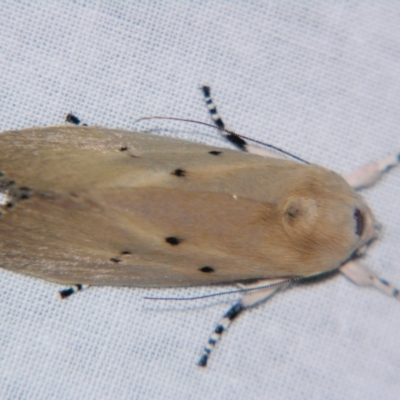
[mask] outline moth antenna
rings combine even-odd
[[[239,293],[243,293],[270,288],[281,286],[285,284],[292,283],[299,280],[305,277],[295,277],[292,278],[273,283],[260,286],[252,287],[248,287],[237,289],[221,292],[213,293],[205,295],[190,297],[143,297],[143,299],[150,300],[170,300],[174,301],[187,300],[196,300],[214,297],[232,294]]]
[[[244,139],[252,142],[272,149],[294,159],[305,164],[309,164],[311,163],[293,154],[273,145],[254,139],[244,135],[238,134],[234,132],[227,129],[222,129],[214,125],[205,122],[189,119],[175,117],[155,116],[151,116],[147,117],[142,117],[135,120],[133,124],[146,120],[151,120],[155,119],[164,120],[171,120],[176,121],[187,122],[201,125],[213,128],[218,130],[221,132],[226,132],[228,135],[223,134],[224,138],[230,135],[233,135],[240,139]]]
[[[82,291],[88,288],[91,285],[81,284],[71,285],[70,287],[59,291],[59,295],[61,299],[64,299],[69,297],[75,293]]]

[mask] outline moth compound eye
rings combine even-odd
[[[363,214],[357,207],[354,212],[354,217],[356,224],[355,228],[355,232],[358,236],[362,236],[365,226],[365,219]]]

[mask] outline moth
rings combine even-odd
[[[0,134],[0,246],[1,268],[72,286],[60,292],[65,297],[90,285],[165,287],[235,283],[241,284],[244,295],[224,316],[212,334],[199,361],[199,366],[206,366],[211,351],[231,322],[243,311],[265,300],[298,279],[317,276],[337,269],[357,284],[374,286],[386,293],[400,299],[399,291],[364,266],[359,260],[367,245],[377,237],[377,224],[371,210],[355,190],[372,185],[387,170],[399,163],[400,154],[392,155],[379,162],[367,165],[346,178],[319,166],[290,160],[283,156],[248,142],[226,128],[211,97],[209,87],[203,85],[202,90],[213,121],[225,138],[235,145],[240,151],[210,146],[144,133],[79,125],[79,120],[70,114],[67,120],[76,126],[61,126],[4,132]]]

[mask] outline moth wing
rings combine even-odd
[[[4,133],[0,136],[3,191],[11,200],[2,206],[6,211],[0,221],[0,234],[2,267],[62,283],[80,283],[106,285],[161,286],[194,285],[235,281],[265,276],[265,259],[263,271],[257,266],[251,270],[257,243],[247,244],[240,237],[242,233],[238,220],[249,210],[248,217],[252,223],[261,205],[254,201],[236,198],[230,193],[241,190],[240,183],[232,173],[233,166],[245,174],[249,164],[254,170],[254,161],[235,151],[223,150],[223,157],[209,153],[214,150],[207,146],[166,138],[124,131],[96,128],[56,127]],[[235,258],[228,250],[234,242],[241,251]],[[29,198],[21,199],[21,193],[29,193]],[[221,192],[221,181],[226,190]],[[176,239],[180,244],[170,244]]]

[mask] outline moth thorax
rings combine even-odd
[[[318,218],[320,212],[318,203],[315,199],[303,197],[290,196],[284,208],[283,223],[286,230],[290,237],[302,236],[310,234],[315,228]]]
[[[344,247],[352,247],[354,240],[358,240],[354,231],[354,221],[351,212],[345,204],[329,199],[324,196],[318,196],[308,197],[300,195],[293,195],[288,198],[283,210],[283,223],[284,229],[288,236],[298,244],[307,248],[320,248],[320,246],[336,247],[337,243],[341,247],[343,242],[345,242]]]

